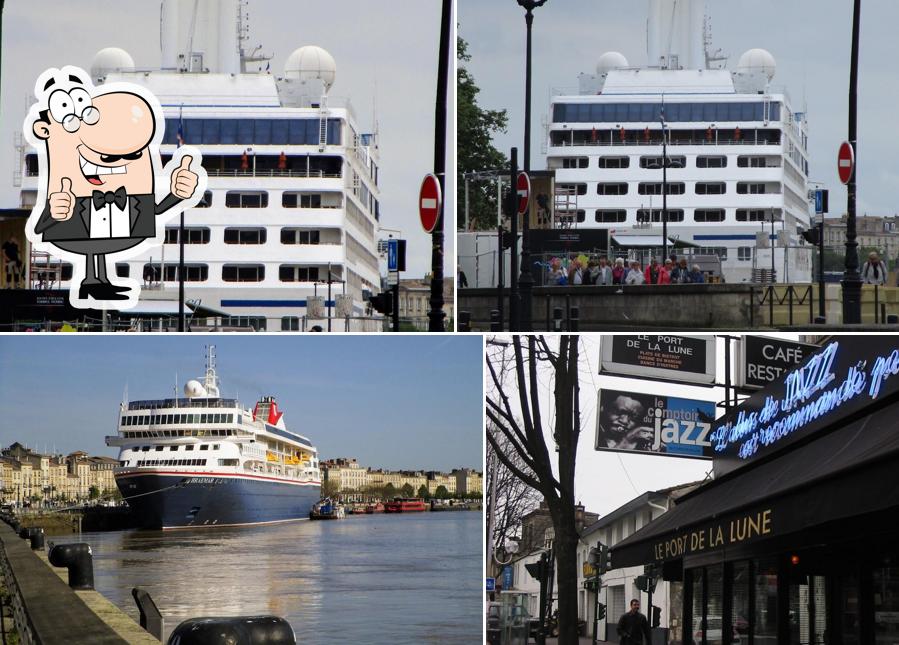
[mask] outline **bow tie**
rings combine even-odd
[[[119,187],[115,192],[109,191],[105,192],[96,190],[92,192],[92,201],[95,209],[99,209],[108,204],[114,203],[120,209],[124,209],[127,201],[127,193],[125,187]]]

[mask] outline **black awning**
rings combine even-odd
[[[675,559],[686,556],[710,553],[750,542],[787,535],[833,521],[899,507],[899,424],[896,405],[892,405],[755,467],[750,466],[703,486],[684,498],[672,509],[611,549],[615,568]]]

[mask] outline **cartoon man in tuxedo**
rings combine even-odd
[[[144,87],[116,82],[95,89],[84,71],[68,65],[61,70],[49,69],[40,76],[34,90],[38,99],[25,122],[25,135],[37,150],[42,185],[26,231],[34,246],[73,262],[75,268],[70,295],[71,304],[81,308],[107,306],[123,309],[135,304],[140,287],[136,280],[125,280],[126,284],[115,284],[108,278],[109,261],[131,257],[162,241],[163,223],[184,208],[197,204],[207,182],[198,151],[182,146],[165,170],[171,173],[169,181],[157,191],[155,177],[162,174],[158,148],[164,122],[158,101]]]

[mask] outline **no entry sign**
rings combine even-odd
[[[436,227],[441,209],[442,196],[439,182],[437,178],[434,174],[427,174],[421,184],[419,200],[420,212],[420,219],[423,227],[426,233],[431,233]]]
[[[853,174],[855,161],[854,154],[854,148],[850,143],[844,141],[840,146],[838,154],[838,172],[840,180],[843,184],[848,184]]]
[[[519,215],[525,214],[527,210],[531,188],[529,175],[523,171],[518,174],[516,184],[516,189],[518,197],[518,211]]]

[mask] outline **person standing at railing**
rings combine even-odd
[[[241,156],[241,170],[246,172],[249,168],[249,164],[248,155],[246,150],[244,150]]]
[[[612,283],[618,285],[624,284],[625,278],[627,276],[628,270],[625,266],[624,259],[620,257],[615,259],[615,264],[613,269],[612,267]]]
[[[283,171],[287,169],[287,159],[285,154],[282,150],[279,155],[278,162],[278,170]]]
[[[863,266],[861,274],[863,283],[868,284],[885,285],[887,271],[884,262],[880,260],[878,254],[873,251],[869,254],[868,259]]]

